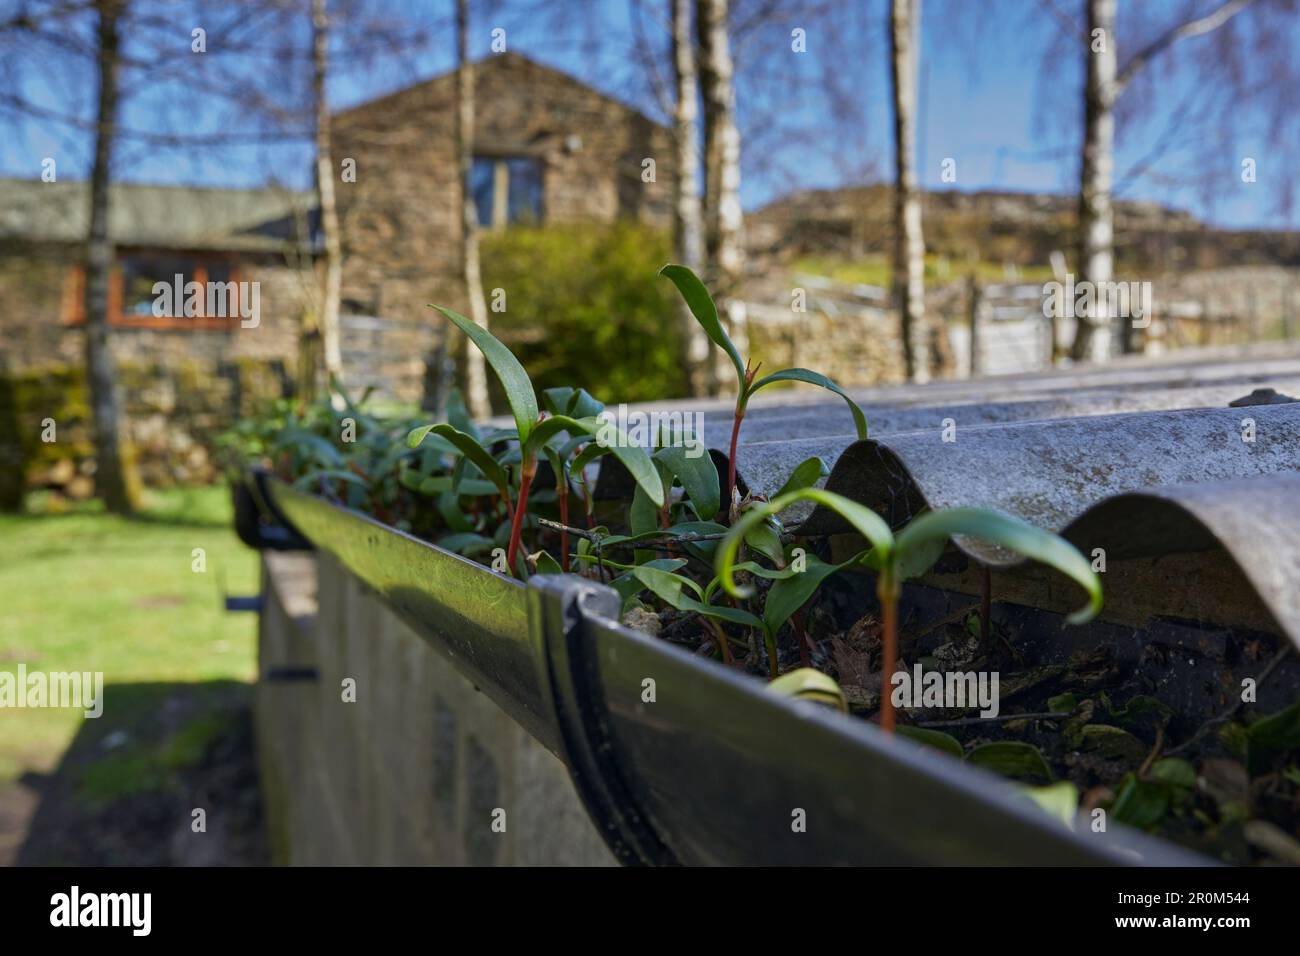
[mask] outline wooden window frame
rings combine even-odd
[[[124,289],[123,274],[120,262],[115,262],[110,273],[108,304],[108,322],[110,327],[178,331],[227,331],[239,327],[240,316],[163,316],[124,314],[122,310]],[[85,267],[81,264],[73,264],[69,268],[64,281],[61,307],[64,326],[81,327],[85,322]],[[243,280],[239,261],[235,257],[223,254],[181,252],[195,260],[193,280],[206,285],[208,278],[208,262],[225,261],[229,267],[229,281],[237,283]],[[124,253],[124,255],[149,256],[148,251]],[[177,254],[167,250],[168,256]]]
[[[546,198],[547,164],[545,156],[537,150],[513,150],[497,148],[474,149],[472,156],[473,161],[481,160],[492,163],[493,177],[492,215],[490,224],[478,224],[479,229],[494,232],[499,232],[509,227],[509,194],[510,188],[509,161],[521,159],[537,162],[540,189],[538,215],[536,225],[543,225],[546,221]]]

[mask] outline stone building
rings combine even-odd
[[[149,481],[200,480],[212,474],[207,452],[213,436],[256,398],[292,392],[301,318],[313,301],[313,256],[320,246],[312,195],[276,189],[230,190],[119,184],[113,187],[110,232],[118,254],[110,290],[111,347],[122,374],[128,435]],[[397,402],[419,401],[426,357],[438,332],[429,301],[466,309],[459,268],[454,71],[338,113],[332,118],[343,248],[342,339],[348,386],[375,386]],[[608,222],[628,216],[667,228],[671,213],[671,131],[560,71],[506,52],[475,65],[476,123],[470,185],[483,229],[502,229],[513,223]],[[86,183],[0,180],[0,427],[0,466],[49,484],[54,463],[34,438],[45,416],[72,423],[59,450],[87,449],[82,364],[82,259],[89,206]],[[174,283],[188,281],[257,293],[257,321],[199,302],[189,309],[160,307],[152,290],[156,282]]]

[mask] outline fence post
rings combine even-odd
[[[979,314],[981,293],[977,275],[973,274],[969,277],[967,294],[969,333],[969,377],[977,377],[979,368],[978,353],[978,336]]]
[[[1282,338],[1289,341],[1292,336],[1292,321],[1291,314],[1293,287],[1290,279],[1284,279],[1282,294],[1281,318],[1282,322],[1281,328]]]

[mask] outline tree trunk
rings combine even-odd
[[[326,80],[328,64],[329,25],[325,0],[312,0],[314,86],[317,163],[316,168],[316,184],[320,203],[321,225],[324,247],[324,270],[319,313],[319,326],[325,372],[330,383],[342,383],[341,337],[340,333],[341,253],[340,229],[336,201],[329,112],[326,97]],[[334,392],[332,399],[337,409],[343,407],[341,396]]]
[[[692,0],[669,0],[672,4],[672,47],[676,102],[674,116],[674,133],[676,152],[676,167],[674,217],[674,247],[677,260],[698,273],[703,269],[702,211],[699,193],[698,80],[692,26]],[[710,354],[710,345],[706,335],[683,303],[679,308],[681,359],[685,370],[689,395],[701,395],[708,391],[707,365]]]
[[[110,284],[114,253],[109,231],[111,164],[118,104],[119,22],[125,11],[121,0],[100,0],[98,7],[98,48],[99,86],[93,168],[90,183],[90,212],[85,274],[85,328],[86,374],[92,414],[96,463],[95,490],[111,513],[128,514],[134,510],[135,482],[128,478],[129,463],[124,459],[121,443],[120,401],[108,339]]]
[[[481,281],[477,229],[477,212],[469,186],[472,165],[475,118],[474,75],[468,52],[468,0],[456,0],[457,68],[456,83],[457,107],[456,142],[461,192],[461,265],[469,306],[469,318],[481,327],[488,328],[488,314]],[[492,415],[483,355],[466,339],[466,396],[468,408],[473,417],[481,419]]]
[[[1078,280],[1093,283],[1095,293],[1101,293],[1113,277],[1113,234],[1112,187],[1114,159],[1114,105],[1117,89],[1116,79],[1117,65],[1114,30],[1117,0],[1087,0],[1087,41],[1089,45],[1085,91],[1085,112],[1079,206],[1079,229]],[[1070,353],[1074,361],[1105,361],[1109,356],[1111,318],[1106,309],[1106,294],[1094,294],[1089,314],[1076,316],[1076,332]]]
[[[730,335],[743,354],[746,350],[744,306],[738,295],[744,262],[742,240],[743,218],[740,196],[740,135],[736,124],[733,72],[728,30],[728,0],[697,0],[697,28],[700,40],[699,70],[703,92],[705,157],[705,239],[708,278],[722,307],[720,317],[727,321]],[[710,393],[718,392],[721,367],[726,360],[718,352],[718,361],[709,363]]]
[[[896,178],[894,194],[894,245],[893,282],[899,317],[907,381],[922,383],[929,380],[929,345],[925,327],[924,302],[924,241],[922,231],[922,212],[915,167],[916,72],[921,0],[891,0],[891,46]]]

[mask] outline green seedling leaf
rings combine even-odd
[[[1059,820],[1067,826],[1073,826],[1077,816],[1080,796],[1076,785],[1068,781],[1061,781],[1050,785],[1035,787],[1024,786],[1019,791],[1054,818]]]
[[[526,443],[539,418],[539,411],[534,390],[525,370],[508,348],[485,329],[455,311],[434,305],[435,309],[464,332],[482,353],[498,378],[506,394],[517,428],[521,444]]]
[[[839,570],[854,559],[840,564],[831,564],[824,562],[812,555],[807,555],[805,570],[796,573],[787,568],[768,591],[763,611],[764,625],[774,635],[786,621],[807,602],[825,578]]]
[[[562,568],[558,561],[547,552],[543,550],[536,553],[533,557],[537,574],[563,574]]]
[[[400,485],[408,490],[418,492],[421,484],[428,477],[420,471],[413,468],[405,467],[398,471],[398,480]]]
[[[926,573],[941,557],[946,547],[947,538],[935,538],[927,541],[919,542],[911,547],[905,548],[897,546],[894,553],[896,578],[900,582],[912,579]]]
[[[740,544],[749,529],[800,500],[809,500],[833,510],[846,520],[870,543],[883,553],[888,553],[894,546],[894,537],[887,524],[871,510],[842,496],[822,489],[805,488],[747,508],[730,530],[717,551],[715,559],[715,572],[728,594],[738,598],[746,598],[752,595],[752,589],[739,587],[734,578],[735,560]]]
[[[657,467],[644,449],[628,440],[626,435],[612,423],[596,418],[575,419],[560,414],[539,422],[525,443],[526,454],[533,453],[550,438],[563,431],[572,436],[587,434],[593,437],[620,461],[654,504],[661,507],[665,500],[665,491]]]
[[[697,598],[703,597],[702,591],[696,583],[689,578],[651,566],[652,562],[631,567],[629,572],[664,602],[679,610],[685,610],[684,602],[688,597],[684,589],[694,592]]]
[[[430,496],[446,492],[473,497],[497,494],[501,490],[490,482],[482,479],[464,479],[457,485],[452,476],[444,475],[427,476],[421,478],[417,475],[417,481],[411,490]]]
[[[1140,829],[1150,829],[1159,823],[1168,812],[1170,805],[1170,794],[1166,785],[1141,780],[1131,773],[1125,776],[1110,811],[1116,820]]]
[[[683,567],[687,562],[683,559],[656,559],[639,566],[620,564],[608,561],[603,562],[605,567],[626,572],[611,580],[610,586],[619,594],[624,611],[630,602],[645,586],[641,579],[630,573],[633,567],[649,568],[671,573]],[[591,563],[595,563],[594,555],[579,555],[579,559],[590,559]]]
[[[1115,760],[1138,761],[1142,760],[1149,749],[1141,740],[1120,727],[1103,724],[1087,724],[1081,730],[1080,745],[1083,749],[1107,759]]]
[[[1047,703],[1047,707],[1050,712],[1067,715],[1073,712],[1077,705],[1077,699],[1075,694],[1068,692],[1060,695],[1054,696],[1048,699]]]
[[[743,389],[745,376],[745,363],[720,322],[716,307],[707,289],[693,271],[683,265],[669,264],[660,269],[659,275],[664,276],[674,283],[695,318],[710,339],[726,353],[737,370],[738,381]]]
[[[750,387],[748,394],[752,395],[762,388],[778,382],[791,381],[811,384],[829,390],[843,398],[850,410],[859,440],[867,439],[868,426],[864,412],[837,384],[822,374],[803,368],[792,368],[779,371],[760,379]]]
[[[584,388],[556,387],[543,390],[542,396],[543,406],[553,415],[563,415],[576,418],[596,417],[605,409],[604,404],[592,396]]]
[[[699,518],[706,521],[715,518],[720,506],[720,488],[718,472],[712,458],[700,444],[700,453],[692,458],[690,453],[695,449],[682,446],[669,446],[655,452],[654,459],[664,465],[672,476],[680,483]]]
[[[773,680],[766,685],[768,691],[801,700],[806,700],[834,708],[843,713],[847,713],[847,703],[842,690],[832,678],[818,670],[806,667],[791,671]]]
[[[438,423],[417,427],[409,432],[407,438],[407,447],[416,448],[430,434],[435,435],[449,442],[474,465],[499,492],[505,498],[509,493],[509,479],[504,467],[472,436],[457,429],[448,423]]]
[[[935,540],[945,540],[954,535],[969,535],[1004,547],[1054,568],[1079,583],[1089,595],[1089,604],[1068,617],[1070,623],[1084,623],[1096,615],[1102,608],[1102,592],[1100,579],[1080,552],[1063,539],[1010,516],[987,510],[971,508],[955,508],[941,511],[928,512],[914,519],[898,536],[897,549],[902,554],[922,548],[931,548]]]
[[[676,609],[747,626],[761,628],[762,624],[754,615],[734,607],[709,605],[689,596],[688,591],[694,592],[698,597],[702,597],[702,592],[698,585],[690,579],[653,566],[656,562],[652,561],[631,568],[629,572],[660,599]]]
[[[747,545],[770,560],[779,567],[783,567],[786,563],[779,533],[772,523],[772,517],[768,516],[766,520],[755,524],[745,531],[744,539]]]
[[[807,459],[797,465],[781,488],[774,497],[778,497],[813,486],[823,478],[829,475],[830,470],[823,459],[815,456]]]
[[[942,751],[958,759],[962,758],[964,751],[962,744],[953,736],[937,730],[906,725],[896,727],[896,733],[900,736],[905,737],[923,745]]]
[[[469,532],[475,530],[474,522],[459,508],[459,497],[456,493],[448,491],[437,496],[437,508],[450,529],[455,532]]]
[[[729,606],[706,604],[683,596],[682,603],[680,610],[690,611],[704,616],[762,630],[762,624],[760,620],[749,612]]]
[[[334,467],[341,466],[344,460],[341,452],[330,442],[319,435],[297,428],[287,429],[282,439],[290,445],[301,446],[300,451],[305,450],[305,457],[327,467]]]
[[[1258,720],[1247,729],[1247,762],[1250,773],[1256,775],[1267,772],[1278,755],[1300,747],[1300,701],[1283,710]]]
[[[602,446],[595,442],[589,442],[571,463],[571,472],[575,474],[581,474],[585,467],[597,459],[609,453],[610,449]]]
[[[1052,778],[1051,770],[1038,748],[1026,743],[1017,741],[998,741],[976,747],[967,757],[968,762],[1001,775],[1017,779],[1040,779],[1050,782]]]
[[[1157,760],[1150,768],[1148,775],[1153,780],[1184,790],[1194,790],[1196,785],[1196,773],[1194,767],[1189,761],[1179,758],[1170,757]]]
[[[656,531],[659,524],[659,511],[644,490],[639,485],[635,488],[632,501],[629,507],[628,522],[634,537],[657,537]]]

